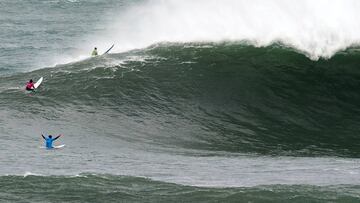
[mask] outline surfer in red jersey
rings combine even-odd
[[[34,84],[32,79],[30,79],[30,80],[26,85],[26,90],[31,91],[33,91],[35,88]]]

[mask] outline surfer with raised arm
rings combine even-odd
[[[60,137],[61,135],[61,134],[54,138],[52,138],[52,135],[48,135],[48,137],[45,137],[43,134],[41,135],[45,141],[46,147],[47,149],[51,149],[54,148],[53,145],[53,141],[54,141]]]
[[[98,55],[97,48],[96,46],[94,49],[95,50],[93,50],[91,55],[93,56],[97,56]]]
[[[27,82],[26,86],[26,90],[29,91],[34,91],[35,87],[32,79],[31,78],[29,82]]]

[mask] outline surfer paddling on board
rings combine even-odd
[[[31,78],[29,82],[27,82],[26,86],[26,90],[29,91],[34,91],[35,87],[32,79]]]
[[[60,137],[61,135],[61,134],[54,138],[52,138],[52,135],[48,135],[48,137],[45,137],[43,134],[41,135],[45,141],[45,144],[47,149],[51,149],[54,148],[53,145],[53,141],[54,141]]]
[[[94,50],[93,50],[91,55],[93,56],[97,56],[98,55],[97,48],[95,46]]]

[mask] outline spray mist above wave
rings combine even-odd
[[[199,0],[195,1],[189,0],[149,0],[134,5],[118,16],[116,21],[111,22],[106,32],[107,36],[98,41],[100,45],[108,43],[109,39],[113,41],[118,45],[114,51],[123,51],[138,48],[142,48],[158,42],[199,42],[246,41],[256,46],[267,46],[278,42],[304,53],[310,58],[315,60],[321,57],[329,58],[338,51],[357,45],[360,41],[360,2],[356,0],[320,0],[316,1],[308,0],[255,0],[251,1],[243,0]]]

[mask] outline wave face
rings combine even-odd
[[[54,111],[61,113],[65,107],[70,112],[87,113],[87,108],[100,120],[111,119],[112,122],[130,126],[127,132],[131,134],[133,128],[153,129],[145,139],[158,144],[189,149],[273,155],[314,156],[330,156],[358,157],[360,153],[358,146],[353,143],[359,143],[358,133],[360,101],[359,90],[359,72],[357,66],[360,58],[358,54],[348,52],[328,60],[312,61],[300,54],[277,47],[259,48],[238,44],[160,44],[150,48],[62,66],[52,69],[43,69],[31,75],[43,75],[46,79],[44,86],[38,96],[41,102],[12,90],[7,90],[1,94],[1,105],[10,109],[19,109],[23,112],[45,112],[40,117],[44,119],[52,115],[56,118]],[[21,81],[18,76],[13,76],[1,83],[3,87],[11,80]],[[31,111],[23,107],[27,102],[32,105]],[[70,120],[77,120],[72,113],[66,117]],[[115,119],[134,122],[126,124]],[[109,126],[110,129],[116,130],[117,126]],[[88,125],[85,118],[83,125]],[[98,128],[104,127],[99,124]]]
[[[117,51],[143,47],[160,42],[210,42],[233,41],[248,41],[252,44],[259,47],[271,45],[275,42],[280,42],[285,45],[296,49],[305,54],[312,59],[316,60],[320,57],[329,58],[337,52],[358,44],[360,40],[360,27],[359,22],[360,16],[358,12],[360,4],[357,0],[321,0],[317,1],[305,0],[300,1],[294,0],[256,0],[251,2],[244,0],[228,0],[224,1],[214,0],[183,1],[173,0],[149,0],[135,5],[129,8],[110,22],[104,38],[99,39],[99,44],[104,44],[111,39],[121,46],[116,47]]]
[[[279,185],[275,186],[262,186],[251,188],[222,188],[224,189],[194,187],[184,186],[145,179],[122,176],[100,175],[88,175],[84,174],[76,177],[62,176],[45,177],[37,176],[6,176],[0,177],[2,191],[0,197],[3,201],[18,202],[120,202],[207,202],[244,202],[253,201],[260,202],[264,201],[269,202],[277,202],[290,199],[293,202],[355,202],[359,200],[359,187],[343,186],[317,187],[315,186],[283,186]]]

